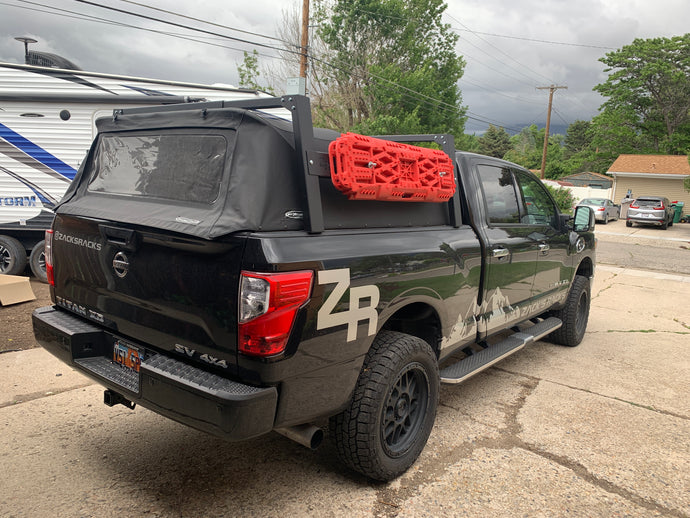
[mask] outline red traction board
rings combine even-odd
[[[453,197],[456,187],[453,163],[450,157],[443,151],[413,146],[347,132],[329,144],[329,152],[331,176],[333,184],[351,200],[375,200],[421,202],[445,202]]]

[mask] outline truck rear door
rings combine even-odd
[[[484,163],[480,162],[475,164],[481,188],[485,212],[478,223],[486,245],[486,269],[484,277],[484,290],[481,310],[483,331],[488,334],[507,327],[524,319],[523,315],[532,295],[532,286],[537,266],[538,242],[534,239],[533,229],[521,222],[517,188],[512,170],[500,164],[488,161]]]

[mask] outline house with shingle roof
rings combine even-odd
[[[614,180],[611,177],[593,172],[581,172],[565,176],[558,178],[562,181],[568,182],[577,187],[587,187],[603,189],[611,189]]]
[[[663,196],[673,201],[682,201],[685,205],[684,213],[688,213],[690,205],[690,193],[684,190],[683,185],[684,179],[690,176],[690,163],[687,155],[636,155],[626,154],[618,157],[606,173],[614,177],[612,198],[617,204],[630,192],[632,198],[643,196]]]

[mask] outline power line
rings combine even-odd
[[[466,28],[464,29],[458,29],[458,30],[470,32],[474,34],[478,34],[488,36],[510,39],[539,43],[556,45],[588,48],[608,50],[615,50],[615,47],[600,46],[596,45],[572,43],[568,42],[562,42],[547,40],[535,39],[531,38],[491,33],[476,31]]]
[[[269,48],[297,55],[302,55],[301,52],[292,51],[288,49],[278,49],[272,46],[256,42],[254,42],[201,29],[137,13],[125,10],[99,4],[86,0],[75,0],[78,2],[126,14],[175,26],[186,29],[204,33],[250,44],[266,48]],[[459,113],[462,110],[457,107],[408,88],[393,82],[381,76],[370,74],[374,78],[393,85],[410,93],[423,97],[426,101],[430,101],[436,103],[440,106],[444,105]],[[330,63],[323,61],[323,63],[332,66]]]
[[[40,12],[56,16],[117,26],[139,30],[167,36],[226,49],[242,52],[246,49],[244,49],[202,40],[181,34],[128,24],[128,23],[111,20],[108,19],[55,7],[27,0],[17,0],[24,3],[52,9],[52,11],[0,2],[0,4],[27,10],[36,12]],[[262,53],[257,53],[262,56],[273,59],[280,59],[279,56]],[[277,52],[284,50],[276,48]],[[220,39],[225,40],[222,36]]]
[[[475,61],[481,65],[499,74],[512,79],[529,87],[533,88],[535,83],[529,83],[517,77],[508,74],[504,71],[499,70],[493,67],[471,55],[466,52],[463,52],[463,57],[468,57]],[[491,58],[496,59],[486,51],[480,47],[475,45],[471,42],[467,41],[467,43],[473,46],[478,50],[482,52]],[[507,67],[509,66],[499,60],[495,60]],[[529,80],[529,76],[522,74],[525,78],[526,76]]]
[[[476,32],[471,30],[464,24],[446,12],[446,15],[452,20],[461,25],[464,29],[473,34],[478,38],[486,43],[495,49],[499,52],[504,55],[517,64],[529,70],[533,73],[551,82],[551,79],[550,79],[540,73],[535,71],[532,69],[521,63],[511,56],[502,50],[491,43],[480,37]],[[528,77],[523,73],[527,78]]]
[[[470,32],[476,34],[488,36],[519,40],[538,43],[558,45],[610,50],[615,50],[615,48],[611,47],[587,44],[583,44],[568,42],[562,42],[530,38],[511,35],[505,35],[487,32],[475,31],[468,28],[462,29],[454,29],[454,30]],[[371,14],[383,18],[402,20],[409,20],[408,18],[392,15],[385,15],[371,11],[359,9],[357,12]]]
[[[460,82],[466,82],[482,90],[488,91],[501,96],[515,101],[538,105],[542,106],[542,103],[534,100],[531,100],[509,95],[502,92],[496,89],[489,87],[485,86],[481,84],[468,79],[464,75],[460,80]]]
[[[381,85],[397,89],[406,98],[436,109],[451,110],[459,116],[462,115],[469,119],[488,124],[497,124],[513,131],[519,131],[507,125],[500,121],[496,121],[470,111],[454,105],[421,93],[394,82],[376,74],[370,74],[371,78],[375,80]],[[49,12],[15,5],[13,6],[60,16],[121,26],[161,34],[199,43],[241,51],[236,48],[200,40],[188,36],[132,25],[103,18],[58,8],[26,0],[18,0],[24,3],[46,7],[60,12]],[[221,34],[194,27],[167,21],[156,18],[98,4],[84,0],[75,0],[81,3],[104,8],[125,14],[160,22],[196,32],[270,49],[279,52],[284,52],[295,55],[300,55],[302,53]],[[347,73],[353,74],[352,69],[336,65],[312,56],[313,59],[327,66],[333,67]],[[279,57],[261,54],[267,57],[283,59]],[[363,75],[360,79],[366,79]]]
[[[221,37],[251,45],[289,53],[297,55],[301,55],[301,52],[287,49],[280,49],[274,46],[258,42],[251,41],[198,28],[142,14],[96,3],[88,0],[75,0],[77,2],[109,10],[123,14],[129,15],[185,29]]]
[[[560,113],[555,107],[552,107],[553,112],[561,119],[566,126],[569,126],[570,124]]]
[[[272,40],[294,47],[299,47],[299,46],[285,40],[276,37],[245,30],[224,25],[193,17],[176,12],[168,10],[129,0],[119,0],[129,4],[135,5],[156,11],[161,12],[190,20],[199,22],[220,28],[222,28],[250,35]]]

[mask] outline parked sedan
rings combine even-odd
[[[616,205],[612,200],[601,198],[587,198],[580,201],[576,206],[589,206],[594,212],[596,221],[600,221],[604,224],[611,220],[618,220],[620,217],[620,205]]]
[[[627,213],[626,224],[627,227],[632,227],[634,223],[660,226],[664,230],[673,225],[673,221],[675,210],[672,206],[668,198],[655,196],[642,196],[634,200],[630,205]]]

